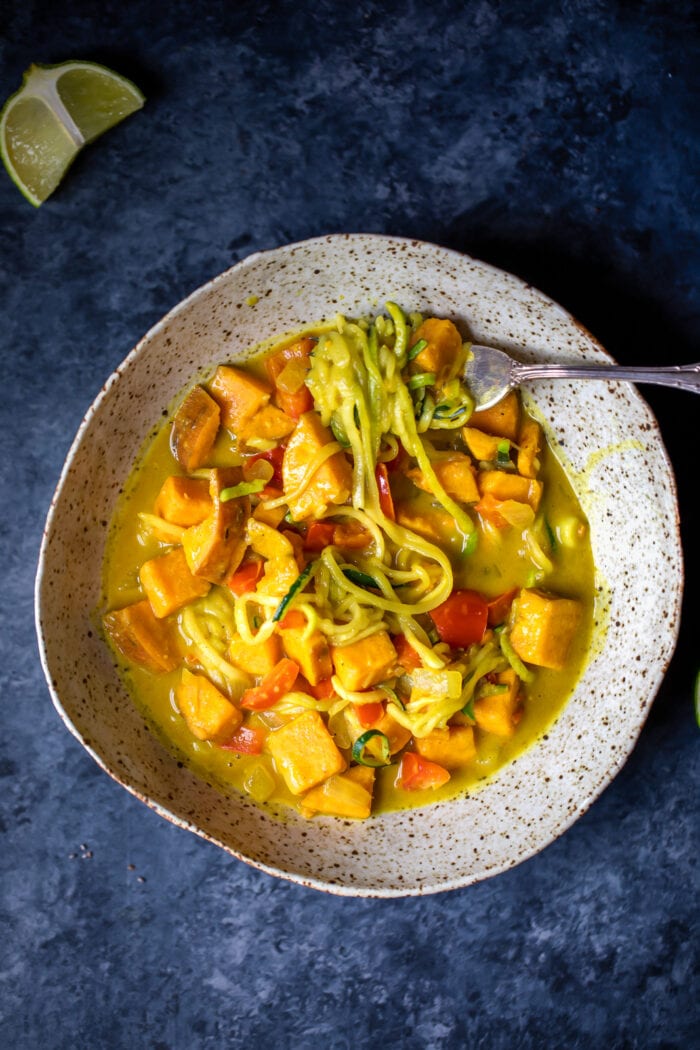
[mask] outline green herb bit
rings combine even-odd
[[[407,385],[410,390],[415,390],[435,385],[436,375],[434,372],[422,372],[414,375],[409,378]]]
[[[508,691],[508,686],[505,684],[487,683],[479,687],[477,694],[479,699],[483,697],[487,697],[502,694]]]
[[[385,734],[375,729],[369,729],[356,739],[352,747],[352,759],[358,764],[376,768],[390,764],[391,756],[389,740]],[[380,757],[376,758],[366,754],[366,746],[372,740],[376,740],[380,749]]]
[[[700,729],[700,669],[696,675],[694,693],[694,701],[696,722]]]
[[[497,452],[496,465],[500,468],[508,468],[512,466],[510,455],[510,442],[504,439],[497,444]]]
[[[291,602],[304,588],[309,581],[315,569],[316,564],[316,560],[310,562],[294,582],[286,594],[279,603],[272,618],[273,622],[278,622],[286,612]]]
[[[237,485],[230,485],[229,488],[222,488],[218,497],[221,503],[227,503],[231,500],[237,500],[239,496],[253,496],[253,492],[261,492],[267,483],[257,478],[253,481],[242,481]]]
[[[544,520],[544,526],[548,542],[552,553],[555,553],[558,545],[555,533],[550,523],[546,517]]]
[[[476,722],[474,707],[474,698],[473,696],[461,710],[461,713],[471,720],[472,722]]]
[[[220,502],[227,502],[236,498],[261,492],[266,487],[266,483],[260,479],[255,479],[249,482],[242,482],[234,486],[229,487],[222,489],[219,496]]]
[[[413,360],[429,345],[426,339],[419,339],[408,352],[407,357],[407,362],[411,362]]]

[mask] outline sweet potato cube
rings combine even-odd
[[[163,483],[154,504],[154,513],[167,521],[186,528],[201,523],[208,515],[213,507],[209,492],[209,482],[204,478],[190,478],[179,476],[170,476]]]
[[[207,678],[183,668],[182,677],[175,690],[175,696],[178,707],[186,722],[191,733],[199,740],[225,740],[240,726],[243,717],[241,711]]]
[[[335,672],[344,688],[351,691],[367,689],[391,676],[395,671],[398,661],[397,653],[389,634],[384,630],[368,637],[344,646],[333,647],[331,651]]]
[[[484,462],[491,462],[496,460],[498,455],[498,447],[503,438],[499,436],[489,434],[475,427],[465,425],[462,429],[462,437],[470,452],[476,460]]]
[[[238,636],[232,639],[229,649],[229,658],[240,669],[254,676],[263,676],[272,670],[282,657],[282,645],[278,635],[274,634],[262,642],[250,644],[245,642]]]
[[[343,773],[334,775],[307,793],[303,800],[303,809],[311,814],[320,813],[342,818],[365,819],[370,816],[372,801],[372,793],[374,778],[374,770],[368,767],[356,766]]]
[[[480,471],[477,479],[482,496],[490,493],[495,499],[502,501],[510,500],[528,504],[535,512],[538,508],[542,493],[542,483],[534,478],[524,477],[518,474],[495,470]]]
[[[256,442],[277,442],[291,433],[295,426],[295,420],[279,408],[273,405],[267,404],[238,429],[237,435],[239,439],[254,446]]]
[[[218,405],[201,386],[195,386],[187,395],[177,411],[173,420],[171,435],[171,449],[178,463],[188,473],[204,465],[212,450],[220,425],[220,410]]]
[[[266,747],[272,755],[278,770],[292,794],[299,795],[346,769],[346,762],[325,725],[322,716],[316,711],[306,711],[271,734],[267,738]]]
[[[334,440],[331,431],[321,423],[320,416],[313,410],[300,417],[289,439],[284,455],[282,467],[284,491],[289,495],[288,504],[291,515],[297,521],[322,517],[329,504],[345,504],[352,490],[352,468],[344,453],[340,451],[323,462],[299,496],[293,499],[293,493],[301,484],[309,465],[323,447]]]
[[[540,463],[538,457],[542,444],[542,431],[540,425],[533,419],[527,415],[523,415],[518,438],[517,470],[523,476],[529,478],[535,478],[539,471]]]
[[[579,602],[534,590],[523,589],[513,605],[510,633],[510,641],[519,657],[527,663],[560,670],[565,665],[569,650],[581,618],[581,606]]]
[[[222,583],[240,564],[246,549],[245,525],[250,513],[250,501],[247,496],[224,501],[220,498],[224,489],[240,481],[240,471],[236,468],[217,468],[210,471],[209,490],[212,510],[204,521],[187,529],[182,540],[183,547],[189,568],[192,574],[214,583]]]
[[[376,773],[374,768],[362,765],[352,765],[343,775],[346,779],[351,780],[360,785],[371,795],[373,791]]]
[[[220,407],[222,424],[238,437],[239,432],[257,412],[269,403],[272,391],[270,385],[261,379],[240,369],[229,366],[219,366],[216,371],[209,385],[211,395]]]
[[[196,598],[204,596],[210,590],[210,582],[195,576],[190,572],[183,548],[177,547],[170,551],[145,562],[140,569],[140,580],[152,609],[157,618],[163,618],[178,610]]]
[[[437,729],[425,736],[415,739],[415,749],[421,756],[442,766],[448,770],[458,768],[469,763],[476,757],[476,748],[474,738],[473,727],[466,725],[456,725],[441,729]]]
[[[148,600],[144,599],[138,602],[107,614],[102,618],[105,631],[115,648],[131,661],[153,672],[161,672],[173,670],[180,662],[173,633],[169,625],[155,616]]]
[[[438,459],[432,462],[432,466],[440,483],[450,497],[465,503],[477,502],[480,495],[476,480],[474,468],[469,457],[463,453],[456,452],[447,459]],[[407,472],[407,476],[412,480],[417,487],[427,491],[431,490],[420,468],[413,468]]]
[[[277,384],[278,376],[292,363],[298,364],[308,369],[308,359],[317,342],[316,337],[302,337],[267,357],[265,361],[265,368],[271,382]]]
[[[519,427],[520,407],[517,394],[513,390],[491,408],[475,411],[470,418],[471,425],[489,434],[516,441]]]
[[[476,723],[479,729],[503,738],[508,738],[512,736],[520,717],[519,698],[519,689],[520,681],[513,669],[509,669],[496,675],[496,684],[506,686],[505,691],[482,697],[474,701],[474,714]]]
[[[333,673],[333,666],[329,644],[324,634],[319,630],[313,631],[308,639],[304,638],[304,627],[291,627],[281,630],[282,645],[287,656],[299,665],[302,674],[313,687],[320,682],[331,677]]]
[[[424,338],[428,345],[419,352],[411,363],[411,372],[435,373],[437,385],[442,384],[457,376],[464,362],[465,356],[461,335],[453,322],[447,319],[429,318],[422,323],[411,338],[411,347]]]

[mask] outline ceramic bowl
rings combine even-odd
[[[563,308],[517,278],[475,259],[423,242],[373,235],[332,235],[252,255],[188,296],[146,335],[106,383],[86,415],[70,451],[48,515],[37,577],[36,610],[41,656],[52,696],[60,717],[105,771],[167,819],[196,833],[263,871],[335,893],[384,897],[425,894],[466,885],[510,868],[542,849],[581,815],[620,769],[635,742],[671,656],[677,636],[682,585],[682,564],[674,478],[655,420],[637,391],[626,384],[543,382],[535,386],[536,404],[589,518],[597,576],[596,628],[589,662],[570,701],[545,736],[476,792],[420,809],[377,816],[365,822],[288,817],[283,823],[244,798],[227,799],[188,771],[151,736],[116,672],[112,658],[94,623],[108,523],[135,456],[170,401],[199,374],[239,358],[260,340],[342,312],[352,317],[381,309],[386,300],[463,323],[475,342],[496,345],[526,360],[610,361],[602,347]]]

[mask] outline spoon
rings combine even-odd
[[[508,392],[521,384],[534,379],[594,379],[610,381],[625,381],[669,386],[700,393],[700,363],[678,366],[652,367],[630,367],[617,365],[591,364],[523,363],[515,360],[503,351],[483,345],[472,345],[471,350],[473,355],[467,362],[464,369],[464,378],[474,399],[476,409],[484,409],[492,406],[504,397]]]

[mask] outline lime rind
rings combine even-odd
[[[25,73],[20,89],[9,97],[0,112],[0,155],[11,179],[29,202],[37,208],[56,189],[74,159],[86,143],[92,141],[143,106],[146,98],[133,82],[108,68],[96,63],[72,60],[52,65],[32,64]],[[11,130],[17,136],[10,145],[10,119],[20,103],[31,99],[39,100],[52,113],[56,123],[44,120],[44,141],[54,135],[54,144],[59,143],[52,154],[51,142],[42,141],[41,119],[32,124],[31,118],[18,136],[16,127]],[[67,91],[65,102],[60,90],[60,81],[65,75],[74,73],[84,75],[70,78],[74,85],[74,92]],[[56,125],[60,124],[72,145],[68,145],[55,136]],[[23,159],[23,168],[19,171],[12,154]],[[45,117],[40,107],[35,107],[35,111]],[[80,88],[76,95],[75,84]]]

